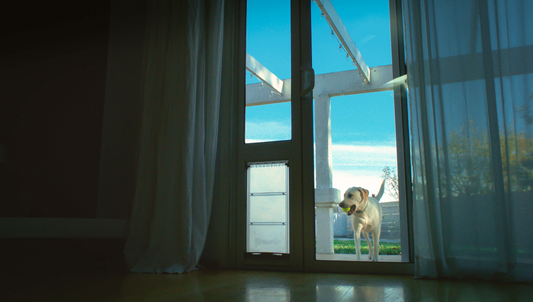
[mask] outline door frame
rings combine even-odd
[[[408,242],[405,249],[409,256],[408,262],[395,263],[387,262],[370,263],[366,262],[332,261],[316,260],[314,192],[314,175],[313,132],[305,129],[313,129],[313,99],[312,92],[302,96],[302,76],[312,68],[311,35],[311,0],[291,0],[291,75],[292,89],[291,111],[292,135],[291,140],[249,144],[245,144],[245,90],[246,24],[246,0],[234,0],[234,9],[233,62],[232,108],[233,131],[232,141],[235,154],[234,171],[230,198],[229,219],[231,225],[230,229],[229,252],[232,258],[230,262],[235,268],[272,270],[349,273],[396,274],[414,274],[412,228],[412,214],[411,174],[410,167],[410,155],[407,98],[407,94],[404,88],[400,87],[395,88],[394,95],[398,160],[398,173],[400,189],[400,215],[402,231],[402,242]],[[246,257],[246,168],[248,162],[275,161],[288,160],[290,169],[289,185],[290,197],[290,254],[286,257],[276,257],[269,255],[254,257]],[[393,77],[406,74],[404,56],[401,5],[401,0],[390,0]]]
[[[301,42],[310,44],[310,30],[308,34],[301,34],[302,15],[301,11],[302,7],[308,6],[310,11],[311,0],[291,0],[291,7],[291,127],[291,140],[248,144],[245,143],[245,86],[241,83],[245,83],[246,31],[245,26],[241,26],[237,29],[238,35],[236,39],[236,61],[235,78],[237,82],[237,89],[234,100],[237,104],[235,108],[237,112],[236,145],[237,158],[236,162],[235,223],[235,263],[237,268],[258,269],[303,271],[303,265],[303,222],[302,157],[302,109],[306,99],[312,105],[312,93],[302,97],[302,73],[309,72],[301,70],[300,66],[311,67],[310,52],[302,52]],[[290,254],[280,257],[267,254],[263,255],[251,255],[246,253],[246,174],[247,164],[251,162],[285,161],[289,162],[289,197],[290,241]],[[246,25],[246,1],[237,1],[237,13],[238,24]]]

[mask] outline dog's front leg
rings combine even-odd
[[[374,243],[374,252],[373,261],[378,261],[379,249],[379,241],[381,229],[380,225],[372,234]],[[370,246],[370,243],[369,244]]]
[[[369,232],[363,231],[363,234],[366,241],[369,249],[369,253],[368,258],[370,260],[372,260],[373,251],[371,243],[369,237]]]
[[[361,248],[360,244],[361,240],[360,240],[361,235],[362,225],[358,224],[359,225],[354,226],[353,231],[354,229],[354,241],[356,252],[356,259],[357,261],[361,261]]]

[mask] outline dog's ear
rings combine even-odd
[[[363,198],[363,200],[367,200],[368,199],[369,191],[365,189],[361,188],[359,190]]]

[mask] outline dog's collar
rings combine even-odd
[[[367,199],[367,204],[366,204],[364,209],[360,211],[355,211],[356,213],[360,213],[364,211],[365,211],[368,206],[369,201]]]

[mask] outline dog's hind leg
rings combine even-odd
[[[372,245],[369,238],[369,232],[363,231],[363,235],[367,243],[369,250],[368,260],[372,260],[372,256],[373,254],[372,250]]]

